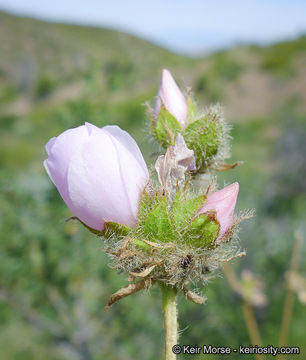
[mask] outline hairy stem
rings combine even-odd
[[[177,344],[178,338],[178,331],[177,312],[176,297],[177,291],[173,287],[161,284],[162,297],[162,301],[164,316],[165,338],[165,360],[176,360],[176,355],[172,351],[172,347]]]

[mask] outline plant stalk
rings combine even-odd
[[[257,323],[254,313],[253,308],[251,305],[244,301],[242,305],[243,311],[244,316],[250,338],[253,346],[257,345],[258,346],[262,347],[262,344],[258,326]],[[265,358],[264,355],[256,354],[254,354],[255,358],[259,360]]]
[[[253,346],[257,345],[262,347],[262,343],[259,329],[256,318],[254,312],[253,306],[247,302],[243,295],[243,291],[241,283],[234,272],[229,264],[224,264],[223,267],[224,273],[230,285],[235,292],[241,296],[243,313],[249,336]],[[254,354],[255,358],[259,360],[265,359],[265,355]]]
[[[176,301],[177,297],[177,293],[176,289],[172,287],[167,285],[161,284],[162,298],[162,303],[164,315],[165,340],[165,360],[176,360],[176,355],[172,352],[172,347],[177,344],[178,340],[178,333],[177,310],[177,303]]]
[[[287,291],[284,304],[282,318],[280,334],[279,343],[280,348],[288,345],[288,336],[291,319],[292,315],[294,299],[294,293],[290,287],[288,283],[290,279],[291,274],[297,271],[298,265],[299,256],[302,240],[302,236],[298,231],[295,235],[295,241],[292,253],[290,267],[288,272],[287,287]]]

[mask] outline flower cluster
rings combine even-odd
[[[89,123],[66,131],[57,137],[50,139],[46,146],[48,157],[44,162],[45,169],[65,202],[77,219],[93,232],[105,238],[105,251],[114,259],[114,267],[129,274],[131,283],[124,291],[120,291],[111,298],[110,304],[122,297],[156,282],[166,284],[182,290],[190,300],[203,303],[203,299],[191,292],[188,287],[190,282],[205,282],[219,265],[240,255],[232,239],[237,225],[241,219],[233,217],[239,189],[238,182],[234,183],[218,191],[212,191],[213,180],[206,188],[202,185],[200,193],[196,194],[193,189],[193,179],[198,172],[211,174],[213,165],[220,164],[225,158],[227,139],[227,128],[219,110],[212,108],[205,113],[198,115],[192,100],[181,93],[169,71],[164,70],[154,108],[151,112],[151,124],[152,134],[166,149],[166,154],[158,157],[155,166],[159,182],[158,186],[150,178],[147,166],[136,143],[130,135],[116,126],[107,126],[99,128]],[[135,283],[134,279],[142,279]]]

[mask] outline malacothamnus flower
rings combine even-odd
[[[101,129],[87,122],[85,125],[65,131],[57,137],[50,139],[46,146],[48,157],[44,163],[45,168],[64,200],[75,216],[79,220],[90,229],[106,239],[105,250],[114,259],[116,268],[127,272],[133,277],[144,277],[144,281],[165,283],[187,291],[189,281],[205,281],[208,275],[218,267],[220,262],[233,257],[236,253],[227,245],[233,234],[236,223],[233,216],[239,188],[237,182],[217,192],[195,196],[188,188],[189,174],[194,162],[193,150],[188,149],[182,135],[178,134],[174,146],[169,147],[165,155],[158,158],[155,165],[160,183],[159,187],[154,187],[149,179],[147,167],[138,146],[128,133],[115,126],[106,126]]]
[[[50,140],[46,145],[48,157],[44,162],[45,169],[65,202],[78,220],[90,230],[105,240],[104,249],[113,261],[114,268],[129,275],[129,284],[112,295],[108,302],[108,306],[124,297],[156,283],[160,285],[163,296],[163,309],[165,313],[166,345],[166,359],[173,359],[172,346],[177,344],[176,293],[180,289],[190,301],[203,304],[204,298],[189,290],[190,284],[206,283],[213,273],[226,262],[244,255],[235,241],[237,224],[245,217],[233,216],[240,186],[236,182],[218,191],[212,192],[211,172],[216,169],[227,169],[235,166],[222,163],[227,156],[227,129],[219,107],[212,107],[203,113],[198,113],[190,96],[185,98],[168,70],[163,71],[154,110],[150,109],[152,134],[166,150],[165,155],[160,155],[155,164],[159,185],[150,178],[146,164],[136,143],[128,133],[115,126],[97,127],[89,123],[66,131]]]
[[[51,138],[46,145],[48,157],[44,162],[47,173],[57,188],[63,199],[75,216],[90,228],[100,231],[104,229],[104,222],[115,222],[120,224],[132,226],[136,224],[140,197],[149,179],[148,169],[141,153],[136,143],[130,135],[116,126],[107,126],[100,128],[86,122],[85,125],[72,129],[67,130],[57,137]]]

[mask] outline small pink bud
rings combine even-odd
[[[85,125],[65,131],[57,137],[50,139],[46,146],[48,157],[44,162],[47,173],[57,188],[64,201],[73,213],[83,222],[90,227],[99,231],[103,230],[105,221],[110,221],[132,226],[136,223],[140,196],[149,178],[147,167],[138,146],[131,136],[117,126],[107,126],[100,128],[86,122]]]
[[[231,227],[233,223],[233,216],[238,194],[239,190],[239,184],[236,182],[220,190],[215,192],[208,195],[207,199],[203,207],[198,211],[197,215],[211,211],[216,211],[217,220],[219,221],[220,227],[219,234],[217,240],[223,237],[226,233]]]
[[[159,114],[162,105],[178,120],[184,130],[186,128],[188,121],[188,107],[187,102],[184,96],[177,85],[171,74],[168,70],[164,69],[162,73],[160,84],[155,104],[154,111],[155,118],[157,118]]]

